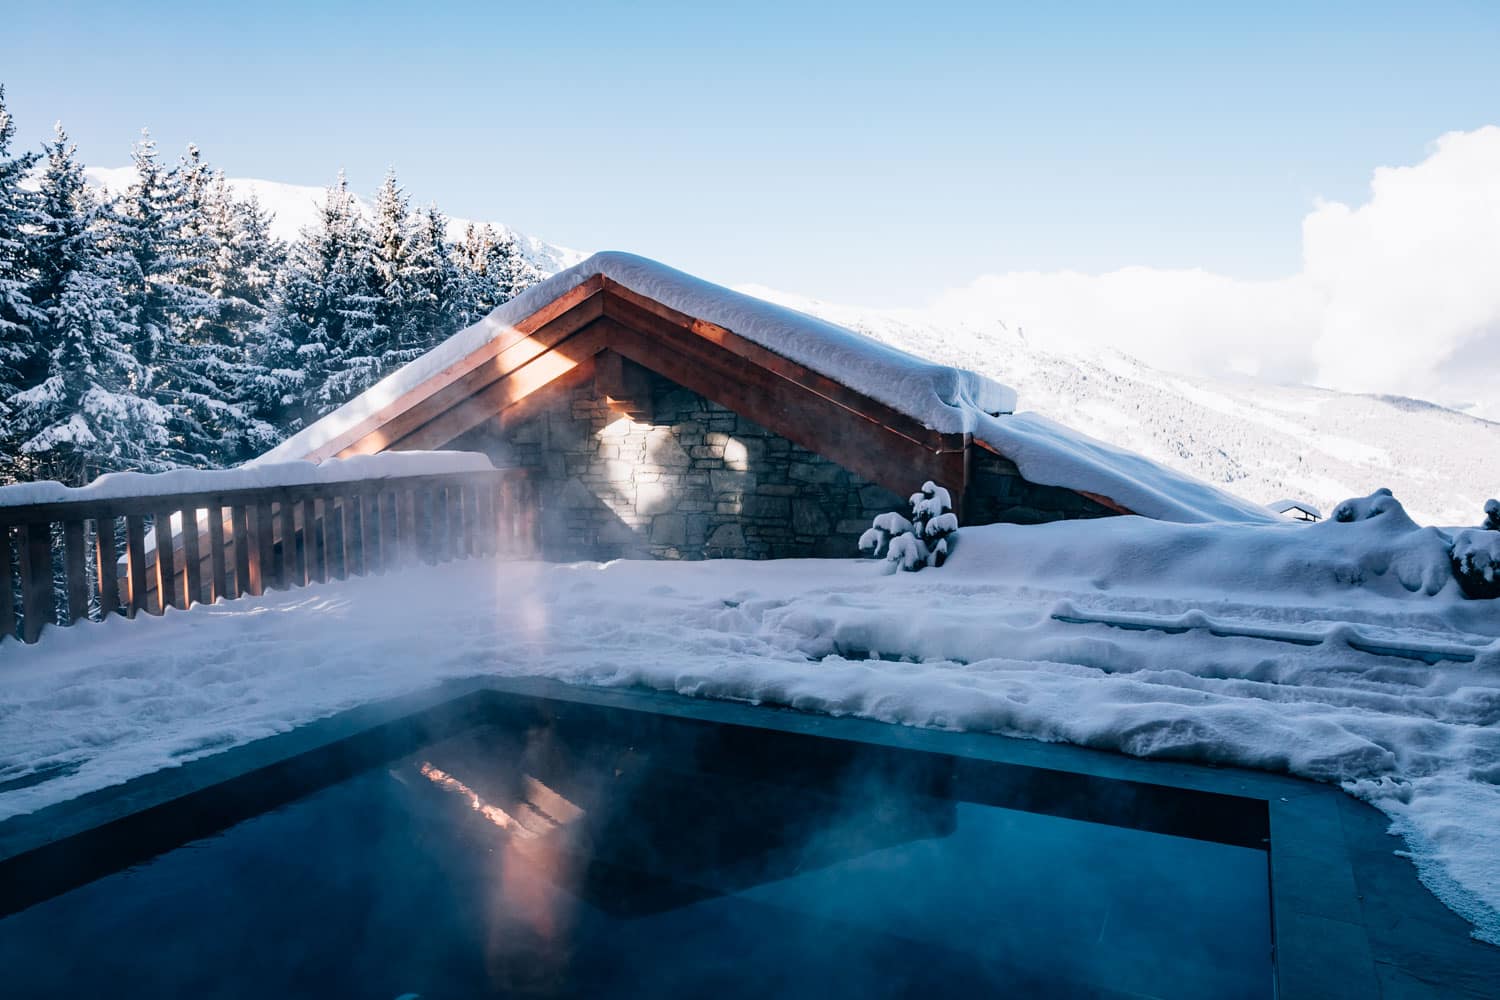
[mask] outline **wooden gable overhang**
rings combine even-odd
[[[907,415],[722,327],[677,311],[602,275],[594,275],[518,322],[511,328],[387,403],[305,457],[315,461],[392,450],[438,449],[486,421],[497,420],[501,430],[530,418],[567,391],[594,380],[622,413],[640,413],[640,386],[632,384],[628,362],[654,372],[721,405],[891,491],[904,496],[919,480],[930,478],[949,486],[959,506],[968,483],[970,447],[990,447],[967,434],[936,432]]]

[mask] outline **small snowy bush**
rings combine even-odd
[[[1494,499],[1488,499],[1484,505],[1485,519],[1482,527],[1487,530],[1500,531],[1500,500]]]
[[[859,539],[859,548],[875,557],[885,557],[887,573],[898,569],[914,571],[928,565],[941,566],[950,552],[950,540],[959,527],[957,517],[951,510],[950,491],[928,480],[919,491],[910,497],[911,519],[894,512],[879,515]]]
[[[1453,572],[1466,596],[1475,599],[1500,599],[1500,531],[1480,529],[1464,529],[1455,534],[1451,557]]]
[[[1339,523],[1350,523],[1377,517],[1392,511],[1401,511],[1404,516],[1404,510],[1394,497],[1391,490],[1383,487],[1366,497],[1349,499],[1341,502],[1333,512],[1332,521]]]

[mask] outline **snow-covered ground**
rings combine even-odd
[[[1462,599],[1447,567],[1447,539],[1435,529],[1417,527],[1389,497],[1371,497],[1322,524],[1172,524],[1131,517],[1031,527],[963,528],[946,567],[886,577],[878,563],[854,560],[550,565],[476,560],[192,609],[158,618],[54,630],[37,646],[0,645],[0,817],[13,815],[360,704],[459,676],[543,674],[582,684],[635,685],[918,725],[1001,733],[1155,756],[1238,764],[1335,782],[1387,812],[1427,884],[1492,942],[1500,943],[1500,605]]]

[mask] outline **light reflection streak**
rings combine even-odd
[[[523,825],[502,809],[486,802],[467,785],[438,768],[430,762],[423,762],[419,769],[420,773],[443,789],[467,798],[472,809],[506,832],[522,838],[534,838],[537,834]]]

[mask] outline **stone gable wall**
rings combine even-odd
[[[825,557],[857,557],[857,540],[876,514],[907,508],[905,496],[899,496],[709,400],[651,373],[651,423],[636,421],[616,415],[590,385],[572,391],[567,399],[503,434],[485,424],[447,446],[486,452],[498,466],[523,466],[534,470],[541,498],[544,554],[553,559],[663,558],[667,559]],[[1092,516],[1082,507],[1092,503],[1070,492],[1029,485],[1001,458],[985,465],[983,511],[1003,515],[985,520],[1050,520],[1066,516]],[[914,468],[912,490],[919,486],[925,474]]]

